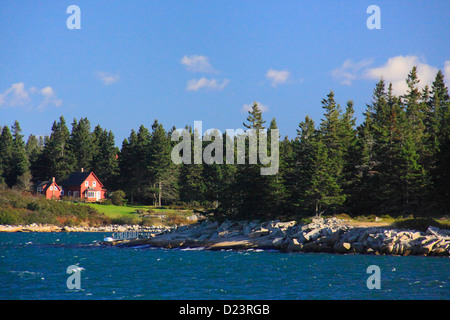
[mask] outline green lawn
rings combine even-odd
[[[178,214],[182,213],[182,215],[188,215],[192,214],[193,210],[179,210],[162,208],[158,208],[153,206],[145,205],[131,205],[123,206],[107,205],[90,203],[84,204],[90,206],[94,208],[98,211],[105,214],[108,218],[129,217],[135,217],[137,210],[141,210],[146,211],[152,209],[155,214]]]
[[[151,206],[120,206],[110,205],[94,204],[86,203],[86,205],[87,205],[94,208],[98,211],[102,213],[103,213],[110,218],[114,218],[126,216],[133,217],[137,210],[146,210],[151,209]]]
[[[164,225],[168,226],[193,223],[186,218],[192,214],[194,210],[184,210],[160,208],[152,206],[138,205],[119,206],[87,203],[85,205],[94,208],[99,212],[105,214],[110,219],[113,224],[124,224],[133,225],[137,224],[144,225]],[[142,214],[137,214],[140,209]],[[146,212],[151,209],[151,213]]]

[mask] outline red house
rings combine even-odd
[[[84,199],[85,201],[94,202],[102,201],[105,197],[106,189],[103,188],[103,185],[97,177],[93,172],[84,172],[83,167],[80,172],[75,172],[70,175],[68,179],[61,184],[63,188],[65,196],[70,197]]]
[[[36,189],[36,193],[44,195],[47,199],[60,199],[60,197],[64,194],[61,187],[56,184],[55,179],[54,177],[51,181],[39,181],[35,187]]]

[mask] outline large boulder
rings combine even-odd
[[[303,244],[298,241],[297,239],[293,238],[289,241],[287,248],[288,251],[294,251],[292,252],[302,251],[303,248]]]
[[[268,229],[261,227],[255,230],[254,230],[248,234],[248,237],[251,239],[257,238],[259,237],[268,235],[271,232]]]
[[[361,253],[363,253],[364,250],[364,246],[362,242],[354,242],[353,244],[352,242],[352,247],[354,248],[356,252]]]
[[[320,237],[321,233],[321,230],[319,229],[314,229],[304,234],[303,233],[303,238],[304,237],[306,241],[313,241]]]
[[[340,253],[345,253],[349,251],[351,247],[351,244],[347,242],[339,242],[335,244],[333,248],[334,248],[335,252]]]

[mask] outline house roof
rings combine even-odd
[[[36,185],[34,186],[37,187],[44,187],[51,182],[49,181],[38,181]]]
[[[85,180],[87,179],[90,174],[92,174],[102,187],[103,185],[97,177],[92,171],[88,172],[74,172],[70,174],[70,176],[60,185],[67,186],[78,186],[82,185]]]
[[[78,186],[82,184],[87,178],[90,174],[92,172],[74,172],[70,174],[70,176],[61,184],[64,186]]]
[[[35,188],[41,187],[43,191],[45,191],[52,185],[52,181],[38,181],[36,185],[35,184]],[[55,186],[59,188],[57,189],[60,189],[59,185],[55,182]]]

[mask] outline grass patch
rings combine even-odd
[[[83,204],[90,207],[91,207],[104,214],[110,218],[129,217],[130,218],[134,217],[138,211],[139,210],[147,210],[151,208],[150,206],[122,206],[108,205],[88,203]]]
[[[169,226],[193,223],[186,218],[193,214],[194,209],[188,209],[182,210],[173,208],[138,205],[117,206],[110,204],[101,204],[85,203],[84,205],[88,206],[104,214],[111,219],[111,224],[128,225],[139,225],[143,226],[158,225],[164,225]]]
[[[444,219],[442,220],[437,220],[433,218],[409,218],[405,219],[400,219],[395,221],[390,225],[394,228],[403,229],[410,229],[425,232],[429,226],[437,227],[441,229],[446,229],[450,230],[450,222]]]

